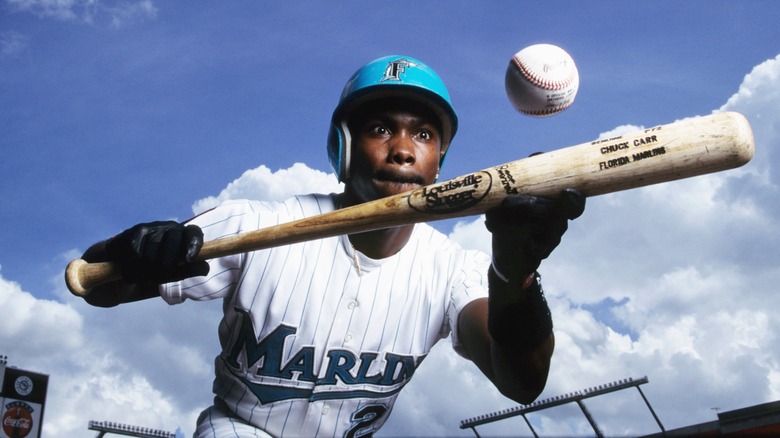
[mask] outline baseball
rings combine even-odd
[[[578,90],[579,77],[576,65],[570,55],[559,47],[549,44],[537,44],[525,48],[515,54],[512,58],[507,69],[505,79],[505,86],[508,98],[516,109],[523,114],[536,117],[546,117],[559,113],[572,105]]]

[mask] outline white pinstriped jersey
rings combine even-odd
[[[488,255],[462,249],[427,224],[418,224],[405,248],[387,259],[374,260],[354,251],[346,236],[322,239],[211,260],[210,275],[161,286],[162,297],[172,305],[188,299],[199,300],[223,298],[224,317],[218,330],[222,351],[216,360],[215,407],[199,421],[199,436],[245,436],[234,429],[245,422],[274,436],[356,436],[375,431],[385,422],[397,395],[436,342],[450,334],[457,351],[457,317],[463,306],[477,298],[487,296]],[[192,220],[203,229],[206,241],[327,212],[335,208],[335,195],[304,195],[281,202],[231,201]],[[218,423],[216,411],[226,411],[234,420]]]

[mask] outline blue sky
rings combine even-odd
[[[585,215],[573,224],[563,244],[543,268],[559,341],[547,394],[556,395],[627,377],[649,375],[646,391],[663,421],[677,426],[714,419],[713,407],[736,408],[780,398],[778,299],[773,292],[778,280],[776,147],[780,130],[780,5],[773,1],[605,2],[407,2],[211,2],[3,0],[0,4],[0,195],[0,353],[10,356],[10,364],[52,374],[46,436],[82,434],[89,420],[123,421],[192,432],[196,413],[208,403],[219,305],[190,303],[169,309],[161,300],[106,310],[92,309],[69,295],[61,282],[64,265],[91,244],[142,220],[184,219],[220,199],[235,197],[277,198],[301,191],[338,190],[324,148],[330,114],[346,79],[363,63],[386,54],[406,54],[424,60],[444,78],[461,121],[441,177],[447,178],[613,133],[643,128],[726,109],[745,113],[756,133],[756,158],[744,168],[716,175],[590,199]],[[443,344],[407,389],[387,427],[387,435],[458,435],[460,419],[512,406],[480,379],[472,366],[456,359]],[[560,45],[572,55],[580,71],[580,87],[574,106],[554,117],[534,120],[514,112],[506,97],[502,80],[510,57],[524,46],[541,42]],[[464,245],[489,250],[480,218],[436,224]],[[587,433],[576,414],[552,412],[535,420],[552,434]],[[637,433],[634,423],[617,420],[604,427],[616,434]],[[452,405],[455,390],[473,393],[470,405]],[[441,388],[439,375],[446,375],[457,384]],[[606,406],[598,413],[606,420],[617,416]],[[655,432],[651,424],[639,433]],[[83,410],[69,407],[75,399]]]

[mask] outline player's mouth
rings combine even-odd
[[[392,173],[383,171],[377,171],[373,177],[374,181],[382,185],[391,186],[403,191],[412,190],[420,187],[424,185],[425,181],[423,177],[415,174],[411,175],[400,175],[396,173]]]

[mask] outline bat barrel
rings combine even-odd
[[[554,195],[568,187],[577,189],[587,196],[594,196],[731,169],[746,164],[754,155],[754,141],[751,128],[744,116],[733,111],[692,118],[643,130],[622,136],[599,140],[553,151],[518,161],[509,171],[519,175],[523,180],[516,189],[525,193],[537,195]]]

